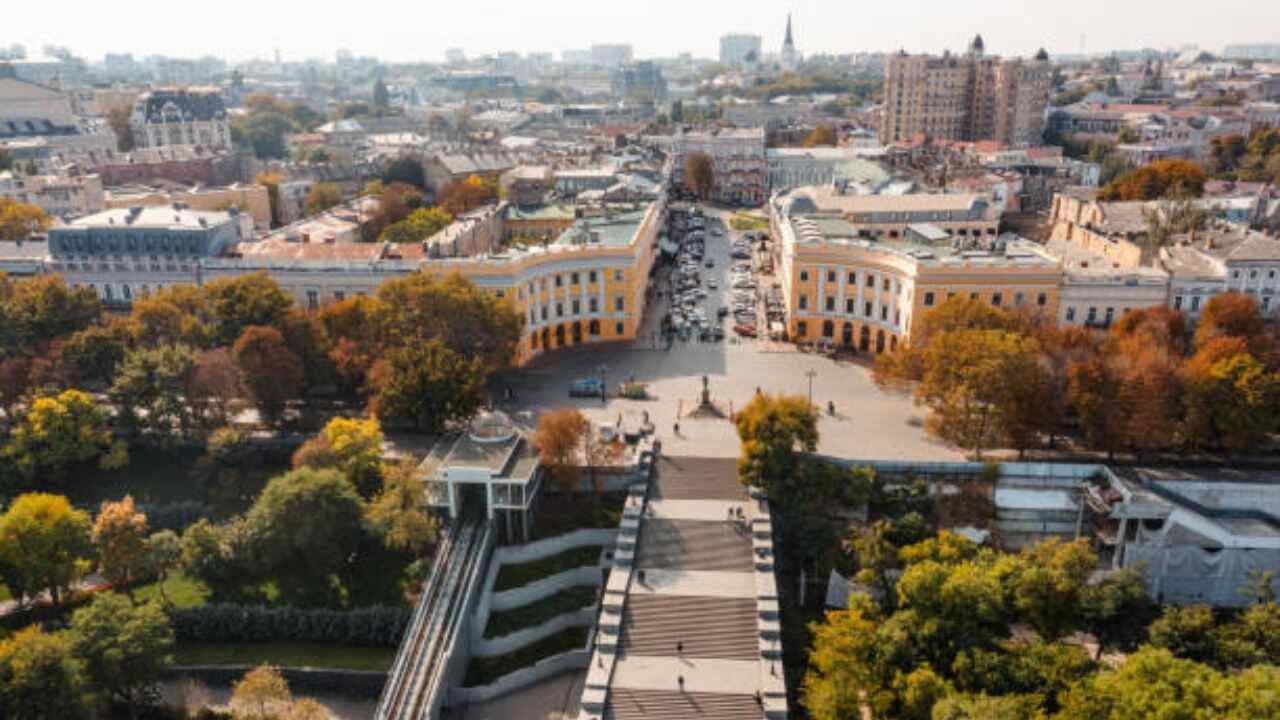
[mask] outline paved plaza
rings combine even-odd
[[[736,457],[740,444],[729,420],[680,418],[678,433],[674,430],[678,412],[686,412],[698,402],[704,374],[708,379],[713,400],[726,410],[742,408],[757,391],[808,396],[811,384],[813,401],[821,410],[819,451],[844,457],[873,460],[963,460],[959,450],[929,438],[922,428],[925,411],[914,406],[909,397],[882,392],[872,382],[865,357],[854,363],[796,351],[792,346],[730,336],[721,342],[675,341],[671,349],[654,349],[658,326],[666,310],[666,297],[650,304],[641,339],[630,346],[598,346],[560,350],[503,379],[517,392],[517,400],[504,407],[526,411],[523,420],[532,426],[538,412],[565,406],[579,407],[594,421],[639,423],[646,412],[655,426],[665,454],[713,457]],[[613,395],[621,382],[632,379],[647,384],[652,400],[636,401],[610,397],[608,401],[568,397],[568,384],[578,378],[600,375],[602,370]],[[708,234],[706,252],[716,265],[710,276],[718,278],[720,290],[710,292],[703,304],[712,318],[717,307],[729,303],[729,239]],[[827,402],[834,402],[835,415],[827,415]]]

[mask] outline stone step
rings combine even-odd
[[[687,720],[693,718],[704,720],[748,720],[764,718],[764,712],[752,694],[727,694],[682,692],[677,689],[665,690],[615,688],[610,691],[603,714],[603,720]]]

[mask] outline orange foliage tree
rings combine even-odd
[[[1184,160],[1173,159],[1156,161],[1128,172],[1105,186],[1099,194],[1099,199],[1106,201],[1140,201],[1179,197],[1200,197],[1203,193],[1207,175],[1203,168],[1195,163]]]

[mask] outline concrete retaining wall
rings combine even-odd
[[[451,703],[456,704],[470,704],[486,702],[566,672],[585,669],[589,664],[591,655],[588,649],[567,652],[546,658],[530,667],[521,669],[500,678],[490,685],[477,687],[465,687],[455,688],[451,694]]]
[[[491,611],[507,610],[528,605],[572,587],[590,585],[599,587],[602,583],[602,569],[598,566],[588,566],[574,569],[554,575],[514,589],[492,593],[489,605]]]
[[[580,547],[592,545],[611,545],[617,533],[616,529],[590,529],[580,530],[524,545],[499,547],[494,551],[493,559],[496,564],[520,564],[541,559]]]
[[[491,657],[516,651],[568,628],[590,626],[596,621],[597,606],[593,605],[579,610],[555,617],[539,625],[523,629],[502,637],[490,639],[480,639],[473,643],[472,652],[473,657]]]

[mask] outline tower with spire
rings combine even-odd
[[[788,13],[786,27],[785,36],[781,52],[781,63],[784,69],[790,70],[796,68],[798,58],[793,37],[791,13]]]

